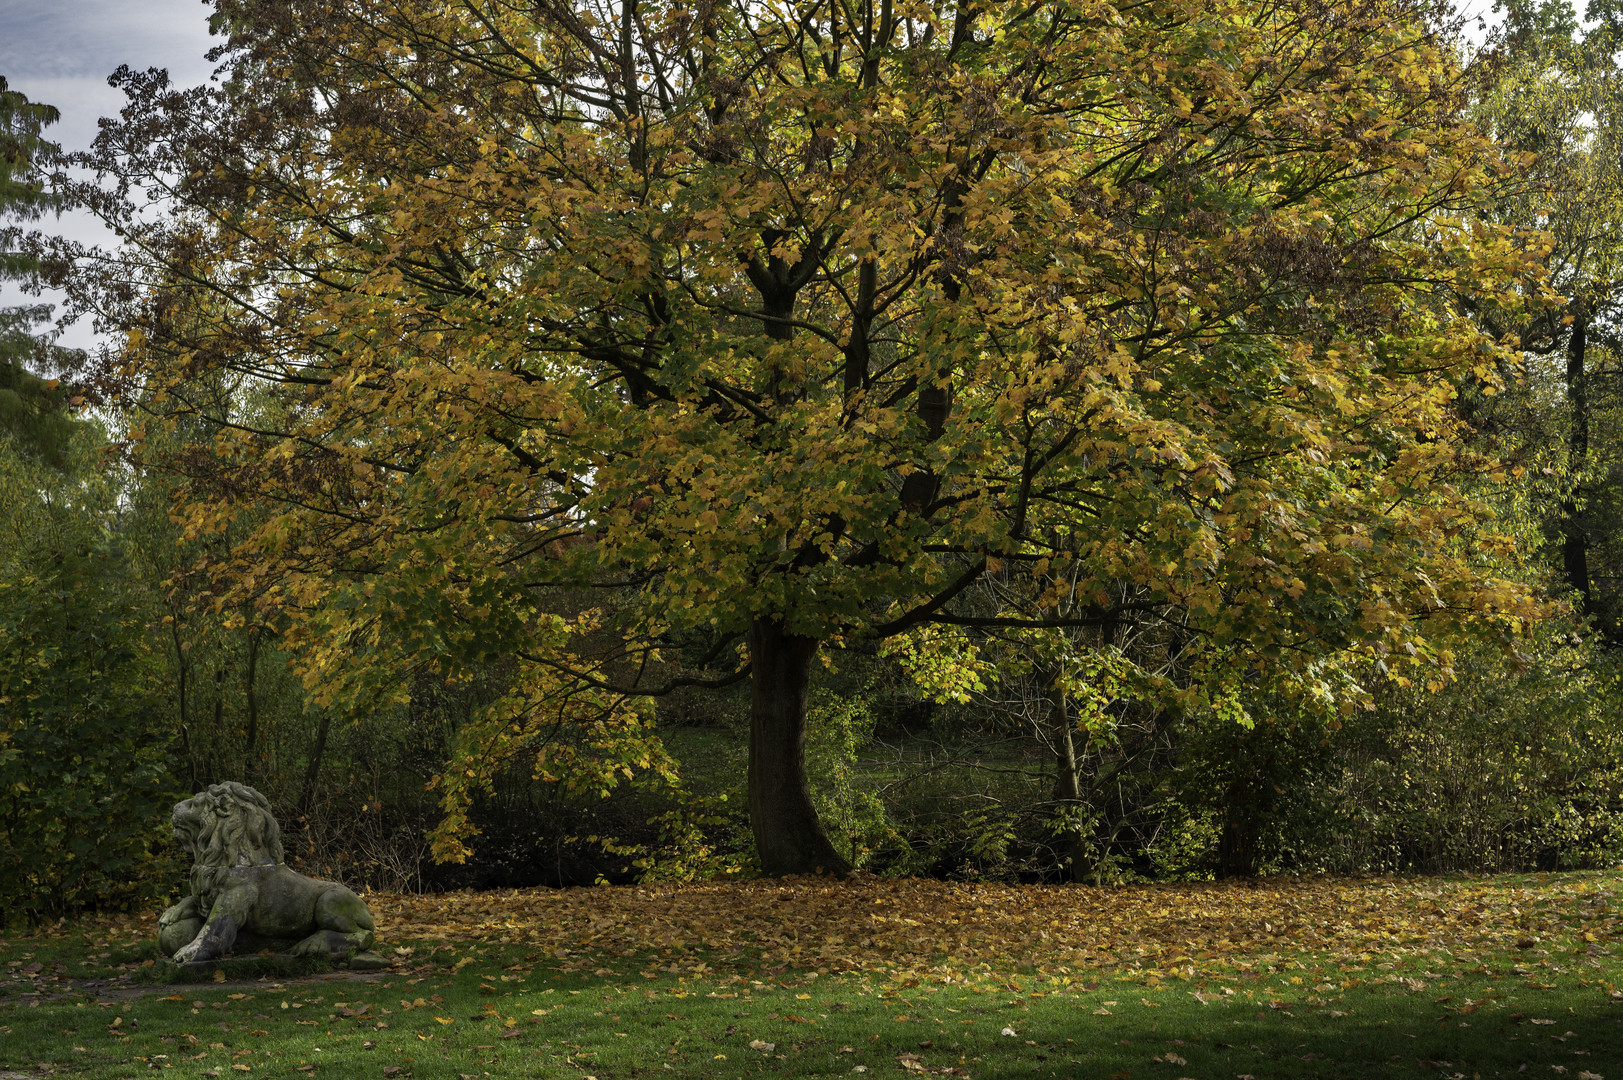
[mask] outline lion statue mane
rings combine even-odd
[[[163,913],[159,921],[159,945],[176,964],[212,962],[234,950],[254,953],[266,949],[302,956],[323,956],[361,966],[374,942],[375,921],[365,903],[351,890],[337,883],[309,878],[285,866],[280,830],[264,795],[246,784],[230,781],[212,786],[175,806],[172,817],[175,838],[193,858],[189,895]]]

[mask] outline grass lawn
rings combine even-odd
[[[881,880],[765,882],[370,898],[397,968],[366,977],[338,974],[147,986],[151,920],[96,918],[0,940],[0,1080],[60,1074],[113,1078],[166,1070],[178,1077],[590,1077],[905,1074],[1099,1079],[1438,1076],[1623,1078],[1622,874],[1611,872],[1466,879],[1298,879],[1231,885],[1032,888]]]

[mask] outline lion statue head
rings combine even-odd
[[[231,867],[282,864],[284,859],[279,827],[264,796],[253,788],[234,780],[212,786],[175,806],[172,817],[175,838],[194,859],[192,878],[194,892],[201,895],[213,892],[222,871],[228,871]]]

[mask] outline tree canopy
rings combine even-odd
[[[537,774],[603,779],[661,763],[641,702],[678,686],[751,681],[750,810],[767,873],[844,868],[811,810],[803,758],[807,691],[819,649],[893,637],[950,667],[954,627],[1058,629],[1147,622],[1219,670],[1262,672],[1336,694],[1329,660],[1350,654],[1435,681],[1450,661],[1432,628],[1483,619],[1514,627],[1533,602],[1502,568],[1513,543],[1455,482],[1488,467],[1465,450],[1455,396],[1468,384],[1492,393],[1506,353],[1466,310],[1543,302],[1535,249],[1478,210],[1515,167],[1461,114],[1466,85],[1426,5],[1402,0],[1267,3],[785,3],[217,0],[223,82],[182,92],[156,73],[119,73],[130,104],[84,160],[122,183],[80,190],[127,238],[124,256],[77,298],[128,329],[120,370],[149,419],[143,461],[180,477],[178,511],[193,536],[252,522],[219,570],[223,588],[285,618],[308,681],[329,697],[389,692],[402,664],[453,679],[499,656],[519,665],[445,777],[444,856],[464,852],[465,810],[493,761],[531,754]]]

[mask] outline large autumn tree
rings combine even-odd
[[[1460,122],[1458,76],[1422,5],[1405,0],[1080,2],[552,0],[216,0],[224,78],[216,87],[177,92],[159,74],[120,74],[131,103],[88,160],[122,184],[83,190],[129,241],[112,270],[80,282],[80,300],[126,328],[130,396],[155,418],[208,436],[178,441],[148,423],[146,463],[182,478],[178,511],[197,535],[261,514],[221,571],[223,584],[279,611],[318,691],[415,664],[450,676],[498,656],[514,661],[512,687],[445,774],[449,823],[441,853],[456,857],[462,808],[494,759],[530,752],[538,776],[654,764],[635,702],[681,684],[751,682],[749,807],[762,867],[770,874],[844,868],[812,811],[803,759],[807,696],[820,648],[905,634],[918,665],[929,667],[932,626],[1062,628],[1161,619],[1194,651],[1313,682],[1332,653],[1446,666],[1432,624],[1525,613],[1527,597],[1492,569],[1504,543],[1448,482],[1463,464],[1449,402],[1458,385],[1492,373],[1497,346],[1457,313],[1463,294],[1521,303],[1526,252],[1472,216],[1500,166],[1480,133]],[[996,610],[969,596],[986,574],[1004,575]]]

